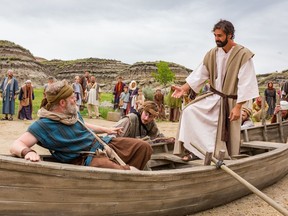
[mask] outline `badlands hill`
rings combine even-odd
[[[156,61],[146,62],[138,62],[131,65],[122,62],[118,60],[94,58],[77,59],[68,61],[58,60],[47,60],[41,57],[36,57],[27,49],[10,41],[0,40],[0,82],[4,78],[8,69],[13,69],[16,77],[21,85],[28,79],[32,80],[33,85],[37,87],[43,86],[46,83],[48,76],[52,76],[59,80],[66,79],[72,82],[75,76],[84,74],[85,71],[89,71],[92,75],[96,76],[104,91],[110,91],[113,87],[119,75],[123,76],[125,82],[128,83],[132,80],[136,80],[142,87],[148,85],[152,88],[160,87],[159,83],[156,83],[150,73],[157,70]],[[288,80],[288,70],[280,72],[274,72],[267,74],[256,75],[260,86],[265,86],[267,82],[273,80],[276,84],[284,80]],[[178,64],[169,61],[169,68],[175,73],[176,79],[175,84],[182,84],[187,76],[192,72],[192,70]]]
[[[140,62],[130,65],[117,60],[94,58],[89,58],[66,61],[60,60],[47,60],[41,57],[34,57],[29,50],[22,47],[12,42],[0,40],[0,79],[2,80],[8,69],[13,69],[15,76],[22,85],[26,79],[31,79],[34,86],[42,86],[46,81],[48,76],[52,76],[59,80],[62,79],[66,79],[72,82],[76,75],[83,75],[85,71],[88,71],[97,78],[98,81],[102,86],[104,90],[111,90],[114,86],[116,80],[119,75],[123,76],[126,83],[128,83],[132,80],[135,80],[143,86],[147,85],[151,85],[152,88],[157,86],[150,73],[157,70],[156,63],[158,62]],[[176,83],[183,82],[184,78],[193,71],[180,65],[173,63],[169,63],[169,67],[176,74]]]

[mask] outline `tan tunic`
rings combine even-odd
[[[117,136],[123,137],[142,138],[148,135],[151,139],[155,139],[156,137],[160,137],[164,136],[160,132],[155,121],[153,121],[145,125],[141,124],[140,119],[135,113],[130,113],[117,122],[114,126],[115,127],[122,127],[122,131],[124,132]]]
[[[247,101],[259,95],[257,81],[252,60],[253,54],[248,50],[239,45],[235,45],[228,53],[224,52],[222,48],[216,48],[211,50],[206,56],[203,62],[197,70],[192,73],[187,77],[186,81],[195,92],[199,92],[206,80],[210,79],[210,84],[217,90],[227,95],[238,95],[237,100],[232,99],[228,99],[229,103],[229,113],[236,103]],[[218,94],[209,93],[193,101],[184,108],[179,126],[179,131],[178,140],[184,143],[184,147],[202,159],[203,155],[190,145],[194,143],[206,151],[213,152],[217,154],[220,149],[226,149],[226,143],[221,141],[223,101]],[[240,143],[240,119],[230,123],[230,140],[232,147],[230,150],[230,155],[235,155],[239,153]],[[181,150],[180,145],[175,145],[174,154],[180,154]]]

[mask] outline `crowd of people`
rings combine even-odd
[[[7,75],[3,80],[0,86],[0,92],[2,99],[2,113],[4,116],[0,119],[2,120],[6,120],[13,121],[14,116],[15,112],[15,101],[18,97],[19,100],[18,117],[18,119],[25,120],[32,120],[32,113],[33,107],[34,93],[32,84],[31,80],[26,80],[24,84],[19,89],[19,85],[17,79],[14,77],[13,70],[8,70]]]
[[[14,142],[10,150],[12,154],[33,161],[39,161],[40,157],[31,147],[36,143],[50,150],[55,158],[60,162],[99,167],[128,170],[133,168],[144,169],[145,165],[152,155],[152,147],[141,138],[148,136],[151,140],[166,137],[159,131],[155,119],[166,120],[166,115],[164,95],[160,89],[156,89],[153,100],[147,100],[141,88],[138,87],[137,83],[134,79],[128,84],[124,83],[123,77],[119,77],[113,89],[114,101],[113,106],[114,110],[120,110],[121,118],[113,128],[107,128],[84,122],[80,112],[87,104],[89,118],[93,118],[93,111],[95,115],[95,119],[99,118],[99,103],[101,95],[101,89],[95,76],[91,76],[89,72],[85,72],[83,76],[76,76],[72,85],[68,84],[65,80],[54,82],[53,77],[49,77],[48,82],[44,87],[43,98],[38,114],[40,118],[29,126],[28,130]],[[169,108],[169,121],[175,122],[180,121],[173,154],[183,155],[183,148],[188,153],[181,157],[184,162],[204,157],[191,143],[195,143],[204,150],[211,152],[217,157],[220,149],[226,149],[225,158],[230,159],[235,155],[239,155],[240,143],[240,130],[253,126],[255,121],[259,121],[264,118],[271,119],[271,123],[276,122],[279,116],[286,121],[288,117],[287,110],[276,104],[277,94],[281,101],[288,101],[288,82],[283,82],[279,91],[274,88],[273,82],[268,82],[263,98],[260,96],[252,58],[254,54],[248,49],[234,42],[235,32],[233,24],[226,20],[221,20],[213,26],[216,47],[208,51],[199,67],[188,76],[184,85],[180,86],[171,86],[166,102]],[[32,119],[32,104],[34,94],[30,79],[19,89],[17,80],[13,77],[13,71],[8,70],[7,74],[0,87],[3,100],[2,120],[13,120],[15,109],[15,101],[17,97],[20,101],[18,119]],[[127,165],[117,163],[113,160],[111,152],[115,152]],[[106,136],[99,138],[98,133],[106,133]],[[92,155],[80,152],[96,152]]]

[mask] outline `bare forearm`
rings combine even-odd
[[[21,157],[21,153],[24,148],[28,148],[27,147],[25,144],[18,140],[14,141],[10,148],[10,153],[15,156]]]
[[[30,149],[36,142],[37,144],[37,139],[31,134],[29,132],[25,132],[25,133],[13,142],[10,148],[10,153],[15,156],[22,157],[23,157],[23,155],[23,154],[21,156],[21,153],[26,153],[30,152],[29,148]],[[23,152],[23,151],[25,148],[26,150]],[[25,157],[26,154],[24,155]]]
[[[86,126],[90,129],[96,133],[107,133],[108,128],[92,124],[88,123],[85,123]]]

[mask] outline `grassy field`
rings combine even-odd
[[[43,99],[43,88],[38,88],[40,89],[34,89],[34,94],[35,98],[33,101],[33,111],[32,116],[33,114],[33,119],[37,119],[37,113],[40,107],[42,99]],[[101,93],[101,95],[100,102],[107,101],[107,102],[111,102],[113,101],[113,97],[112,93]],[[110,111],[112,111],[112,109],[107,107],[101,107],[100,105],[99,109],[101,117],[105,119],[107,118],[107,113]],[[18,114],[19,101],[18,98],[15,101],[15,113],[14,118],[16,118]],[[88,117],[87,107],[84,110],[80,112],[83,117]],[[1,97],[0,103],[1,115],[2,113],[2,99]]]

